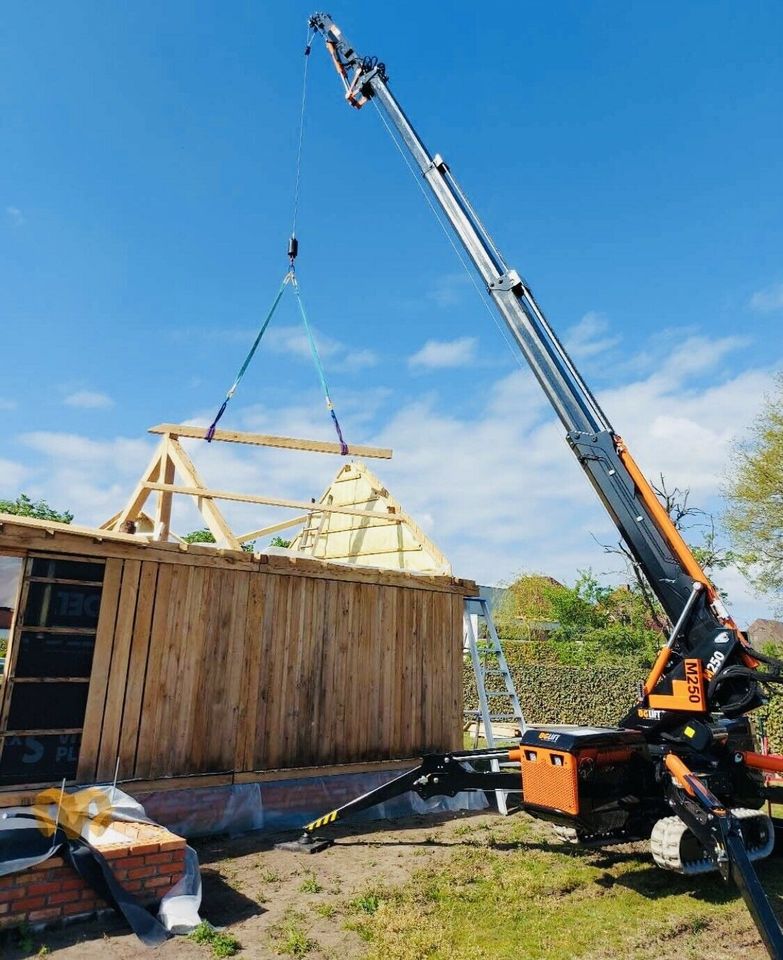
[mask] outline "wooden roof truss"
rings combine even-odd
[[[180,495],[192,497],[207,529],[212,533],[219,547],[238,550],[246,543],[260,537],[312,522],[315,512],[320,516],[336,514],[367,519],[368,512],[373,512],[372,525],[395,526],[404,521],[391,506],[379,511],[368,511],[367,507],[319,504],[317,512],[313,510],[313,502],[243,493],[206,487],[192,461],[180,442],[180,438],[206,439],[206,429],[177,424],[163,424],[150,428],[149,432],[161,436],[161,440],[151,460],[123,509],[100,527],[117,532],[135,532],[137,523],[144,516],[143,509],[152,494],[157,494],[153,520],[152,540],[161,541],[176,539],[170,530],[173,496]],[[219,500],[248,503],[298,510],[298,516],[239,535],[234,533],[217,504]],[[221,430],[215,430],[214,441],[340,455],[342,451],[339,444],[322,441]],[[351,445],[348,449],[348,455],[386,459],[392,458],[392,451],[385,448]]]

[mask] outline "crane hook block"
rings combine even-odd
[[[294,234],[292,234],[289,240],[288,249],[288,254],[289,260],[293,263],[297,256],[298,252],[298,240]]]

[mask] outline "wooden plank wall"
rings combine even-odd
[[[462,675],[462,597],[458,592],[243,569],[133,559],[109,558],[78,771],[79,782],[112,779],[118,756],[120,780],[338,764],[416,756],[428,751],[461,747]]]

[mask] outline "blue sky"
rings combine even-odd
[[[385,60],[393,89],[431,150],[443,153],[507,258],[524,276],[647,471],[692,487],[695,500],[716,510],[730,449],[758,408],[772,372],[783,365],[782,61],[779,54],[783,9],[778,3],[518,3],[425,5],[406,2],[383,5],[341,3],[330,11],[357,48]],[[0,401],[0,497],[26,490],[95,523],[118,509],[153,448],[145,429],[158,421],[208,420],[230,383],[285,268],[307,7],[298,3],[85,3],[20,5],[6,11],[0,56],[3,150],[0,159],[0,313],[4,346]],[[572,580],[578,567],[612,568],[594,543],[612,531],[530,378],[504,344],[372,109],[350,111],[322,47],[316,44],[311,62],[299,227],[301,287],[319,336],[332,394],[350,440],[392,444],[396,458],[377,471],[463,574],[494,583],[529,568]],[[331,429],[291,299],[287,298],[224,421],[228,427],[328,437]],[[294,496],[317,495],[337,468],[335,459],[196,449],[204,475],[224,486]],[[766,614],[768,608],[730,571],[727,585],[741,619]]]

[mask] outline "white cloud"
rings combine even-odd
[[[87,390],[78,390],[67,395],[64,400],[65,404],[76,408],[89,409],[105,409],[114,406],[114,400],[106,394],[100,392]]]
[[[28,476],[30,471],[24,465],[5,459],[0,459],[0,497],[4,499],[15,499],[20,492],[20,486]]]
[[[749,303],[750,308],[760,313],[771,313],[779,310],[783,310],[783,283],[777,283],[769,286],[754,293],[751,297]]]
[[[456,306],[463,300],[465,291],[471,282],[469,277],[463,272],[455,273],[446,274],[437,279],[432,288],[427,294],[427,298],[441,308],[447,308]]]
[[[497,382],[474,417],[462,418],[440,412],[431,400],[421,399],[402,409],[375,439],[395,449],[395,460],[380,474],[413,517],[430,515],[434,522],[428,532],[450,558],[457,573],[491,583],[506,580],[522,569],[543,571],[570,582],[578,569],[591,565],[598,572],[609,572],[616,566],[593,540],[610,543],[618,536],[565,442],[562,428],[554,421],[532,377],[524,370]],[[602,393],[599,400],[652,480],[662,471],[672,486],[691,487],[693,502],[709,510],[719,510],[718,492],[728,463],[731,444],[750,424],[772,379],[766,371],[750,369],[735,375],[721,373],[722,362],[740,345],[734,337],[715,341],[702,337],[689,337],[651,372]],[[765,603],[757,599],[737,572],[721,579],[729,586],[734,611],[742,620],[763,614]],[[708,385],[694,385],[707,373]]]
[[[327,372],[355,372],[361,369],[374,366],[378,363],[377,354],[370,349],[364,348],[352,349],[342,342],[314,329],[313,334],[319,354]],[[313,362],[309,340],[302,325],[287,325],[271,328],[266,336],[266,346],[274,352],[293,356],[301,360]]]
[[[6,217],[10,223],[16,226],[22,226],[26,221],[25,217],[20,209],[14,206],[7,206],[5,209]]]
[[[19,463],[0,461],[0,491],[14,497],[23,489],[33,500],[43,498],[56,509],[73,511],[77,523],[100,524],[123,505],[150,458],[154,445],[152,441],[119,437],[104,441],[93,440],[76,434],[40,431],[20,435],[15,439],[31,452],[29,462]]]
[[[105,441],[100,441],[74,434],[46,431],[34,431],[22,434],[19,438],[20,442],[31,449],[65,463],[76,463],[90,465],[108,465],[136,460],[139,462],[138,472],[140,473],[151,453],[151,441],[119,437]]]
[[[338,362],[331,364],[331,369],[341,372],[355,372],[362,369],[375,366],[378,362],[378,358],[376,353],[369,349],[360,349],[347,352]]]
[[[408,363],[411,368],[439,369],[460,367],[469,365],[474,362],[477,344],[477,338],[471,337],[462,337],[449,341],[428,340],[423,347],[409,358]]]
[[[318,352],[327,372],[353,372],[375,366],[380,362],[377,353],[369,348],[351,346],[314,328],[313,332]],[[259,347],[260,352],[266,350],[281,355],[289,355],[301,361],[312,363],[310,344],[302,324],[289,324],[277,325],[273,323],[266,332]],[[196,341],[218,342],[222,346],[237,344],[248,350],[258,333],[258,328],[233,326],[207,328],[185,327],[171,330],[166,334],[175,343]],[[237,353],[236,360],[238,366],[244,354]]]
[[[16,497],[22,477],[25,491],[35,499],[42,497],[58,509],[71,509],[77,523],[100,524],[124,505],[152,455],[156,441],[151,438],[117,437],[101,441],[74,433],[33,430],[16,438],[36,462],[32,467],[0,460],[0,490]],[[342,463],[341,458],[273,449],[244,448],[238,445],[184,441],[205,483],[222,489],[306,500],[320,495]],[[305,400],[286,407],[236,406],[231,409],[230,428],[273,434],[336,440],[329,413],[318,400],[315,386]],[[341,390],[335,399],[347,442],[371,442],[369,423],[388,399],[388,391],[383,388],[360,392]],[[236,531],[253,529],[286,517],[280,509],[226,502],[219,504]],[[204,525],[190,498],[176,497],[172,528],[180,534]],[[210,422],[214,413],[211,409],[185,421],[204,427]]]
[[[588,358],[605,352],[620,343],[621,337],[608,334],[609,328],[609,322],[601,313],[590,311],[581,318],[579,322],[567,330],[565,336],[565,343],[570,354],[577,358]]]
[[[543,571],[571,583],[578,569],[591,566],[599,573],[615,571],[617,565],[596,543],[616,540],[616,531],[582,472],[531,373],[519,369],[495,382],[471,416],[444,410],[434,394],[414,398],[390,414],[388,390],[339,391],[338,410],[347,440],[393,447],[394,460],[368,464],[447,555],[457,574],[489,583],[504,581],[522,569]],[[719,508],[718,491],[727,466],[731,443],[751,422],[772,379],[764,369],[736,370],[725,362],[740,344],[734,337],[716,340],[691,335],[645,372],[600,393],[600,401],[651,480],[663,472],[671,485],[691,488],[694,504],[713,510]],[[39,458],[35,468],[0,462],[0,479],[17,470],[8,489],[15,496],[23,478],[28,495],[44,498],[60,509],[73,509],[78,522],[100,522],[121,508],[154,449],[151,440],[120,437],[100,442],[75,434],[35,431],[17,439]],[[221,488],[305,500],[320,495],[343,461],[337,457],[192,442],[187,446],[205,482]],[[268,433],[334,439],[327,413],[309,397],[287,406],[234,406],[231,411],[231,427]],[[744,622],[770,613],[766,602],[758,600],[736,571],[723,571],[720,582],[729,589],[733,612]],[[285,510],[225,502],[221,507],[235,530],[249,530],[286,517]],[[173,529],[181,533],[202,525],[192,503],[178,497]],[[194,420],[206,425],[214,411],[208,410]]]

